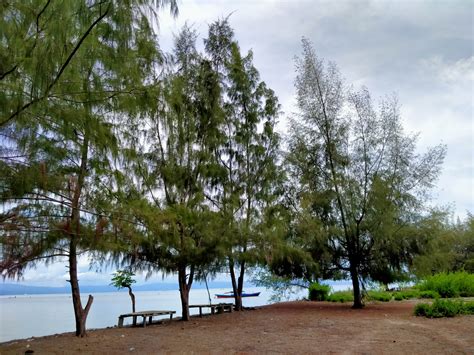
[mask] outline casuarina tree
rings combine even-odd
[[[407,135],[403,132],[398,101],[393,97],[385,98],[377,106],[366,88],[357,91],[346,87],[335,64],[325,63],[317,57],[309,41],[303,39],[303,56],[296,58],[296,96],[299,113],[292,122],[288,148],[289,174],[297,184],[297,208],[314,227],[314,236],[324,236],[324,245],[331,253],[333,266],[351,278],[354,292],[354,308],[362,308],[361,281],[368,280],[382,281],[395,280],[406,268],[410,254],[406,252],[413,240],[409,239],[408,227],[419,219],[424,208],[428,190],[438,176],[445,153],[445,147],[441,145],[431,148],[424,154],[418,154],[416,148],[416,136]]]

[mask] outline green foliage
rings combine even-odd
[[[419,290],[415,289],[408,289],[404,290],[398,291],[394,293],[393,294],[394,299],[398,301],[408,299],[418,298],[420,297],[420,293]]]
[[[431,305],[426,303],[419,303],[415,306],[414,311],[414,315],[417,316],[427,316],[427,318],[429,313],[430,315],[431,310]]]
[[[331,290],[331,288],[329,285],[325,285],[315,282],[310,284],[308,291],[308,296],[309,300],[314,301],[324,301],[328,300],[329,294]]]
[[[136,282],[137,281],[132,278],[135,274],[129,270],[117,270],[113,275],[112,279],[111,280],[111,285],[119,289],[122,288],[130,288],[132,284]]]
[[[474,273],[474,218],[472,214],[468,214],[467,218],[463,221],[458,221],[456,224],[451,222],[452,217],[447,211],[434,211],[430,218],[427,218],[424,222],[423,233],[418,237],[423,244],[423,252],[415,257],[411,268],[413,273],[422,278],[433,274],[434,273],[463,271]]]
[[[342,302],[340,303],[347,302],[352,302],[354,299],[353,292],[349,290],[350,291],[339,291],[332,293],[328,296],[327,301],[334,302]]]
[[[439,293],[435,291],[429,290],[427,291],[420,291],[419,294],[418,298],[429,299],[436,299],[440,297]]]
[[[436,291],[442,298],[463,297],[474,297],[474,275],[466,272],[457,272],[455,273],[441,273],[428,277],[415,286],[422,291]]]
[[[441,299],[437,299],[431,304],[421,303],[416,305],[413,313],[417,316],[424,316],[430,318],[453,317],[459,315],[470,315],[474,314],[474,301],[470,301],[466,302],[458,300]]]
[[[370,290],[367,292],[367,296],[368,300],[378,301],[385,302],[389,302],[392,298],[392,293],[385,291],[378,291]]]

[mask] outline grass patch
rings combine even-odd
[[[459,315],[474,315],[474,301],[465,302],[461,300],[440,299],[436,299],[433,304],[421,303],[416,305],[414,309],[414,314],[417,316],[424,316],[430,318],[453,317]]]
[[[379,291],[369,290],[367,294],[368,300],[376,301],[387,302],[391,301],[392,297],[392,293],[384,291]]]
[[[328,296],[327,301],[334,302],[342,302],[340,303],[347,302],[353,302],[354,298],[353,297],[353,292],[349,290],[350,291],[340,291],[332,293]]]
[[[458,272],[454,273],[440,273],[429,277],[416,286],[421,291],[434,291],[444,298],[467,297],[474,297],[474,274],[470,274],[466,272]]]

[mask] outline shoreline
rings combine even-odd
[[[413,316],[413,308],[417,301],[409,300],[384,303],[371,303],[361,310],[353,310],[350,303],[339,303],[298,301],[277,303],[246,311],[193,317],[187,323],[177,320],[160,322],[146,327],[113,327],[90,330],[85,338],[78,338],[71,332],[39,337],[12,340],[0,344],[0,354],[18,354],[30,349],[37,353],[128,353],[133,350],[141,353],[158,352],[180,353],[185,352],[206,353],[213,351],[229,353],[294,352],[316,352],[417,353],[474,352],[474,316],[462,316],[454,318],[430,319]]]

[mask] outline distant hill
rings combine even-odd
[[[69,286],[62,287],[54,287],[32,286],[19,284],[5,283],[0,283],[0,295],[49,294],[69,294],[71,291]],[[161,291],[178,290],[178,286],[177,283],[156,283],[152,284],[145,284],[132,286],[134,291]],[[81,293],[91,293],[114,292],[118,291],[115,287],[108,285],[100,285],[96,286],[80,285]],[[230,282],[209,282],[209,288],[227,288],[231,289],[231,285]],[[195,282],[192,287],[194,289],[202,289],[206,287],[204,283]],[[122,289],[121,291],[127,292],[127,290]],[[253,285],[247,284],[250,288]]]

